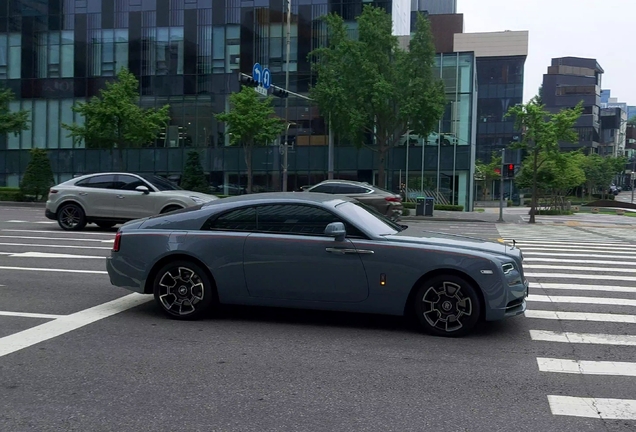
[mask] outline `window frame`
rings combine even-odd
[[[130,174],[116,174],[115,177],[115,188],[113,188],[117,190],[128,191],[134,191],[137,189],[125,189],[119,186],[120,181],[120,178],[124,177],[128,177],[133,178],[137,181],[143,183],[136,186],[146,186],[149,190],[149,192],[155,192],[155,188],[149,185],[147,181],[141,177]]]
[[[88,188],[93,189],[112,190],[116,190],[115,186],[116,184],[116,174],[96,174],[91,176],[84,179],[78,181],[74,183],[74,186]],[[111,187],[105,187],[107,188],[91,186],[91,182],[95,179],[99,177],[109,177],[111,175],[112,179]],[[86,180],[86,184],[79,184],[85,182]]]

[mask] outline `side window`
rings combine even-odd
[[[265,232],[316,235],[321,235],[329,223],[341,221],[336,216],[322,209],[316,207],[303,205],[282,204],[261,206],[257,208],[258,222],[258,231]]]
[[[232,211],[222,214],[204,225],[203,229],[212,230],[250,231],[256,231],[257,227],[256,218],[256,211],[254,207],[250,207],[248,208],[244,208]]]
[[[346,192],[343,193],[352,194],[367,194],[369,191],[369,189],[359,186],[351,185],[347,185],[346,188]]]
[[[140,186],[144,186],[148,187],[151,191],[153,190],[142,180],[136,177],[128,175],[118,175],[116,183],[116,189],[125,190],[135,190],[136,187]]]
[[[115,189],[115,175],[97,175],[89,178],[87,183],[81,185],[84,187],[103,189]]]
[[[314,187],[316,188],[311,189],[311,192],[322,193],[334,193],[332,192],[333,188],[333,185],[329,184],[323,184],[325,185],[321,185]]]

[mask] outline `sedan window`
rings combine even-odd
[[[153,189],[149,187],[144,181],[136,177],[128,175],[118,175],[116,184],[116,188],[122,190],[135,190],[136,187],[141,186],[146,186],[152,191]]]
[[[377,236],[392,235],[403,230],[403,227],[393,222],[378,212],[374,208],[358,202],[346,202],[337,205],[338,210],[342,211],[348,219],[353,220]]]
[[[334,214],[321,208],[307,205],[289,204],[278,204],[276,205],[267,205],[257,207],[257,211],[258,231],[263,232],[309,235],[323,235],[327,225],[333,222],[344,222]],[[345,223],[348,237],[365,237],[359,230],[347,223]]]
[[[224,213],[212,220],[203,227],[203,229],[214,230],[247,231],[257,231],[256,216],[256,211],[254,207],[250,207],[248,208],[243,208]]]
[[[91,188],[106,189],[115,189],[115,175],[106,174],[108,175],[97,175],[81,181],[76,184],[79,186]]]
[[[325,184],[321,185],[318,185],[314,187],[310,190],[311,192],[322,193],[332,193],[333,187],[333,185],[329,184]]]

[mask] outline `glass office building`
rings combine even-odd
[[[96,95],[121,67],[127,67],[138,77],[140,84],[140,104],[145,107],[170,105],[170,124],[151,145],[143,148],[125,149],[124,159],[128,171],[154,173],[178,179],[188,150],[198,149],[211,183],[240,189],[245,183],[245,165],[242,150],[230,146],[222,124],[216,121],[215,114],[228,109],[228,95],[239,90],[238,72],[251,73],[253,63],[258,62],[270,69],[274,85],[285,86],[285,0],[14,0],[0,2],[0,84],[12,89],[16,97],[11,109],[27,109],[30,113],[30,129],[17,136],[0,136],[0,186],[17,186],[25,170],[31,148],[47,148],[57,181],[63,181],[75,175],[114,169],[110,151],[75,147],[61,123],[83,122],[70,108]],[[444,193],[448,200],[467,206],[474,155],[474,56],[470,53],[438,55],[437,68],[446,85],[449,104],[436,134],[442,137],[441,147],[432,142],[422,148],[420,139],[409,150],[410,179],[421,175],[421,159],[427,187]],[[291,19],[290,91],[306,94],[314,78],[307,57],[308,53],[326,42],[326,29],[319,17],[335,11],[352,23],[368,1],[293,0]],[[294,144],[289,156],[289,190],[326,179],[328,130],[314,103],[289,97],[289,120],[294,123],[289,132]],[[373,181],[376,155],[373,151],[340,145],[336,138],[335,177]],[[255,151],[253,163],[256,185],[263,190],[279,190],[282,158],[276,142]],[[390,154],[387,188],[397,190],[406,166],[406,147],[400,146]],[[391,2],[373,2],[377,6],[392,10]],[[278,112],[283,117],[283,100],[275,99]]]

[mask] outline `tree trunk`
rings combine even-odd
[[[386,188],[386,156],[388,148],[384,143],[379,143],[378,150],[378,186],[382,188]]]
[[[535,149],[534,154],[533,169],[532,192],[532,197],[530,214],[529,223],[532,224],[536,223],[535,219],[535,215],[537,207],[537,193],[538,195],[537,186],[537,176],[538,154],[538,150]]]
[[[247,193],[252,193],[252,146],[247,144],[244,148],[244,154],[247,171]]]

